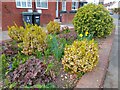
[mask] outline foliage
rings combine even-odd
[[[2,71],[4,76],[5,76],[12,71],[13,71],[21,64],[25,63],[26,60],[30,58],[32,57],[30,57],[25,55],[19,52],[17,53],[19,54],[14,55],[16,56],[11,57],[4,54],[3,53],[0,57],[2,58],[2,69],[3,67]]]
[[[44,49],[44,55],[46,59],[48,59],[48,55],[49,56],[51,52],[49,48],[48,47],[45,51]]]
[[[28,56],[27,56],[21,53],[22,52],[17,52],[19,53],[17,54],[12,58],[10,59],[12,59],[11,68],[12,71],[16,69],[19,65],[25,63],[26,61],[27,60],[32,57]]]
[[[63,33],[65,34],[70,32],[70,30],[68,26],[66,26],[62,28]]]
[[[114,27],[113,23],[113,19],[110,15],[108,10],[103,7],[105,6],[92,4],[88,4],[78,9],[77,13],[76,13],[74,18],[73,20],[73,24],[75,28],[75,30],[79,33],[77,34],[85,33],[87,30],[90,34],[93,33],[95,34],[92,36],[96,37],[104,37],[111,34],[111,33],[113,29],[113,25]]]
[[[42,84],[40,85],[48,83],[52,81],[52,77],[49,75],[50,74],[45,72],[47,67],[46,66],[46,65],[42,63],[44,62],[42,62],[38,59],[32,58],[34,59],[27,60],[26,63],[19,65],[19,67],[13,72],[13,76],[12,81],[15,82],[19,82],[17,83],[21,86],[22,85],[26,86],[24,85],[34,85],[38,83]]]
[[[37,50],[35,51],[36,55],[36,58],[41,59],[42,59],[43,54],[41,54],[43,53]]]
[[[8,88],[12,89],[16,87],[17,86],[17,82],[12,82],[12,84],[10,80],[6,78],[5,80],[4,78],[4,81],[5,85],[1,88]]]
[[[62,63],[64,67],[65,70],[70,72],[72,73],[79,74],[81,72],[85,72],[83,73],[90,71],[97,65],[98,61],[98,48],[97,43],[94,43],[94,40],[91,40],[89,41],[85,39],[84,40],[78,41],[77,40],[72,43],[74,44],[70,45],[67,45],[64,50],[64,57],[62,59]]]
[[[34,51],[35,53],[35,49],[36,50],[43,52],[46,47],[46,38],[47,36],[45,31],[39,26],[35,25],[31,25],[31,27],[26,27],[26,30],[24,34],[25,34],[25,36],[23,40],[23,51],[22,52],[27,55],[31,55]]]
[[[51,33],[52,34],[56,34],[60,32],[60,24],[59,23],[54,21],[50,21],[47,25],[47,29],[49,34]]]
[[[2,54],[0,57],[0,58],[2,61],[2,77],[4,80],[5,76],[5,72],[7,66],[8,68],[8,63],[6,63],[6,58],[5,54]]]
[[[9,42],[3,43],[2,49],[2,53],[6,55],[12,56],[18,53],[19,48],[15,45],[18,43],[14,40]]]
[[[68,42],[70,40],[74,41],[77,37],[77,33],[74,31],[70,31],[69,33],[69,29],[68,31],[63,31],[63,33],[59,34],[59,38],[63,38],[67,40]]]
[[[46,72],[48,72],[53,68],[54,64],[53,62],[52,62],[48,64],[46,70]]]
[[[48,47],[49,48],[51,52],[57,60],[60,60],[62,56],[64,51],[64,47],[66,43],[65,39],[58,39],[56,35],[48,35],[47,39],[47,43]]]
[[[43,90],[47,88],[50,88],[48,89],[52,88],[56,88],[56,86],[54,84],[50,83],[49,83],[45,85],[37,84],[33,86],[26,86],[23,88],[41,88],[39,89]]]
[[[24,32],[25,30],[22,26],[18,27],[15,23],[15,26],[8,27],[8,35],[14,40],[19,41],[23,41],[24,36]]]

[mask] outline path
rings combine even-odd
[[[118,16],[117,15],[113,15],[115,25],[116,25],[115,35],[113,43],[112,48],[109,59],[109,66],[107,71],[108,71],[106,75],[106,78],[104,82],[104,88],[118,88],[118,50],[120,50],[120,48],[118,48],[118,40],[120,45],[120,34],[119,36],[120,32],[117,31],[120,30],[120,25],[119,27],[120,23],[120,19],[119,21],[119,25],[118,22]]]

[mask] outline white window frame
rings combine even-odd
[[[16,0],[16,6],[17,8],[32,8],[32,0],[30,0],[31,6],[28,6],[28,0],[20,0]],[[26,2],[26,6],[24,7],[22,5],[22,3],[23,1]],[[17,6],[17,2],[20,2],[20,6]]]
[[[62,0],[62,11],[66,11],[66,0]],[[64,6],[65,6],[65,7],[64,8]]]
[[[78,4],[76,7],[75,5],[75,9],[73,9],[73,7],[72,8],[72,10],[79,10],[78,9],[79,5],[78,7],[79,3],[79,0],[72,0],[72,6],[73,6],[73,4],[74,2]]]
[[[37,0],[35,0],[36,4],[36,8],[39,9],[48,9],[48,0],[47,1],[47,7],[46,8],[44,7],[38,7],[37,2]],[[38,0],[41,1],[43,0]]]

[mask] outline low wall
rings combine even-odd
[[[64,23],[72,23],[72,21],[74,17],[75,13],[62,13],[61,16],[61,22]]]

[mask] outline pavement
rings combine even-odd
[[[9,40],[10,38],[8,35],[8,31],[1,31],[0,34],[0,42],[5,40]]]
[[[108,66],[106,77],[104,83],[104,88],[118,88],[118,71],[119,69],[120,70],[119,68],[118,70],[118,65],[119,63],[120,64],[119,62],[118,64],[118,58],[120,57],[120,56],[118,57],[118,49],[120,52],[120,48],[118,48],[118,45],[120,45],[120,31],[117,30],[120,30],[120,20],[118,20],[118,15],[112,15],[112,16],[114,19],[114,23],[116,26],[115,32],[115,36],[113,42],[112,48],[109,59],[109,68]],[[120,71],[119,72],[120,74]]]

